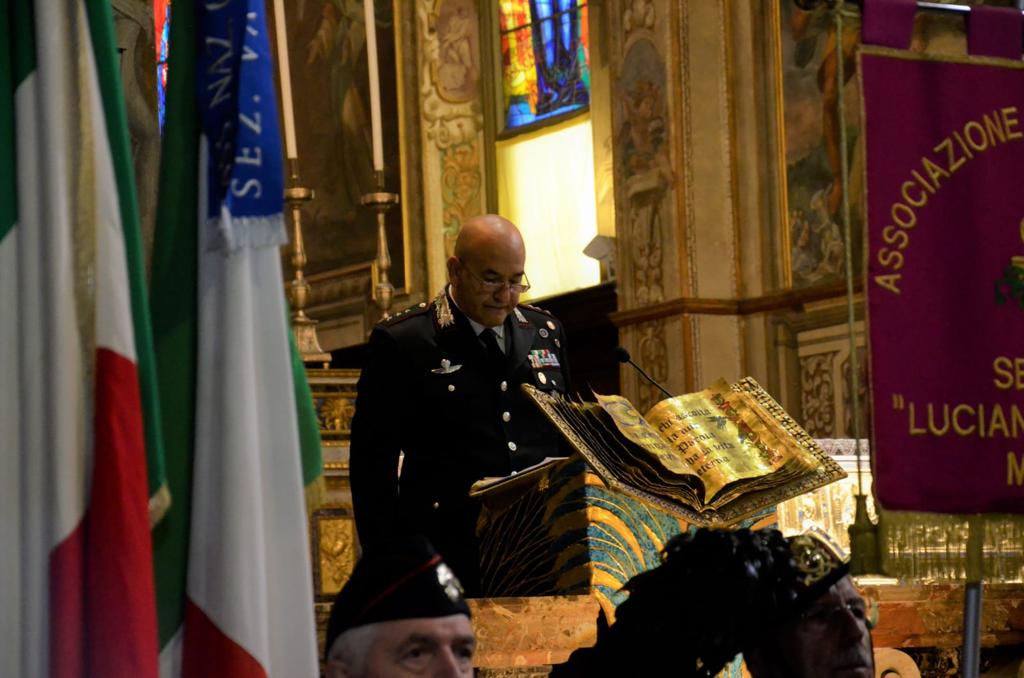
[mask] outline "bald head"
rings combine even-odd
[[[510,221],[498,215],[488,214],[472,217],[461,226],[454,248],[454,256],[465,262],[470,262],[481,253],[504,250],[525,260],[525,246],[518,228]]]
[[[454,254],[447,262],[452,295],[459,309],[470,318],[488,327],[500,325],[518,302],[519,294],[513,292],[508,285],[521,282],[524,276],[525,258],[525,246],[520,232],[512,222],[500,216],[489,214],[471,218],[462,225],[455,244]]]

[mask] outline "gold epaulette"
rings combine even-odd
[[[550,317],[554,317],[551,312],[542,308],[528,304],[522,303],[519,305],[525,308],[545,315]]]
[[[388,327],[407,319],[421,314],[427,312],[429,304],[425,302],[420,302],[386,318],[380,321],[380,325]]]

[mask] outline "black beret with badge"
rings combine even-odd
[[[327,626],[325,642],[325,654],[329,653],[334,640],[347,630],[375,623],[407,619],[444,617],[456,614],[471,615],[461,586],[455,575],[424,536],[402,536],[375,545],[366,551],[354,568],[351,576],[335,598]]]

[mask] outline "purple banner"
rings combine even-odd
[[[910,47],[914,26],[914,19],[917,8],[916,0],[864,0],[862,15],[862,38],[864,44],[879,45],[903,49]]]
[[[861,57],[868,213],[866,285],[873,417],[875,490],[880,503],[887,509],[964,513],[983,512],[1024,513],[1024,67],[986,63],[946,62],[866,48]]]

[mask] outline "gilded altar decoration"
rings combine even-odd
[[[341,434],[349,433],[351,423],[355,410],[354,401],[349,398],[338,396],[326,398],[318,412],[321,430]]]
[[[355,523],[350,510],[341,508],[328,508],[315,511],[312,517],[313,542],[316,546],[314,562],[314,595],[319,600],[330,601],[348,580],[358,557],[358,550]]]
[[[525,667],[521,668],[481,669],[475,674],[480,678],[545,678],[549,675],[549,671],[547,667]]]
[[[860,482],[857,476],[856,441],[851,439],[816,439],[817,444],[849,475],[836,482],[778,504],[777,511],[779,528],[787,535],[796,535],[811,530],[823,530],[846,552],[850,551],[849,527],[855,522],[856,496]],[[871,480],[870,470],[862,469],[864,490],[869,493],[867,508],[871,519],[877,521],[877,511],[870,496]],[[867,441],[861,441],[862,453],[867,456]]]
[[[350,437],[350,428],[355,409],[356,389],[359,374],[359,370],[329,369],[307,369],[307,375],[319,424],[321,439],[325,448],[341,445],[347,445]]]
[[[903,582],[917,582],[930,584],[962,582],[966,572],[969,529],[968,516],[910,512],[885,512],[877,508],[871,495],[872,481],[870,469],[861,469],[869,518],[879,526],[882,571]],[[778,527],[787,535],[796,535],[812,529],[824,530],[845,552],[851,550],[848,529],[854,520],[856,497],[858,490],[856,441],[851,439],[820,439],[818,443],[849,475],[842,480],[779,504],[777,508]],[[1024,521],[1017,516],[995,515],[984,518],[982,532],[985,582],[993,583],[1018,583],[1024,581]],[[867,454],[867,441],[861,441],[862,453]]]

